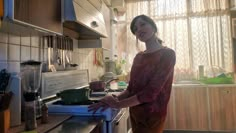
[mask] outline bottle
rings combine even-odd
[[[41,123],[43,124],[48,123],[48,108],[46,104],[44,103],[42,107],[42,112]]]
[[[37,127],[36,114],[35,101],[25,101],[25,113],[24,111],[25,115],[24,113],[25,121],[25,131],[30,131],[36,129]]]

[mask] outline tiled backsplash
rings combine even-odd
[[[20,62],[26,61],[27,60],[31,60],[42,61],[46,63],[47,63],[47,43],[43,43],[43,34],[40,33],[30,28],[14,24],[6,22],[3,22],[2,26],[0,29],[0,70],[6,68],[10,72],[15,72],[19,73],[20,71]],[[89,69],[89,74],[90,80],[96,79],[101,76],[104,72],[104,69],[100,67],[93,65],[94,53],[94,49],[92,48],[78,49],[77,47],[78,41],[76,40],[73,41],[74,49],[73,54],[72,63],[75,63],[79,65],[77,69]],[[45,45],[44,47],[41,45]]]

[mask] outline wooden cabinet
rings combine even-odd
[[[176,129],[175,114],[175,106],[174,97],[175,89],[172,89],[171,95],[170,98],[168,105],[167,115],[165,127],[167,129]]]
[[[209,124],[208,125],[208,120],[207,97],[207,91],[206,87],[198,87],[190,86],[192,87],[175,88],[175,93],[174,91],[175,98],[174,96],[175,106],[176,125],[176,129],[203,130],[208,130]]]
[[[12,17],[10,13],[7,14],[10,16],[6,16],[4,17],[12,18],[14,22],[16,19],[18,22],[22,22],[22,24],[26,24],[37,28],[52,32],[59,34],[62,34],[62,24],[61,5],[61,1],[59,0],[49,0],[51,1],[45,0],[36,0],[32,1],[28,0],[14,0],[14,4],[12,2],[8,1],[9,7],[11,6],[15,8],[14,9],[10,8],[8,8],[9,11],[7,12],[12,12],[12,9],[14,12]],[[10,5],[11,4],[12,4],[14,5]]]
[[[225,88],[219,87],[209,87],[209,94],[210,116],[211,130],[236,130],[236,88],[234,87],[223,87]]]
[[[236,85],[176,85],[178,86],[173,86],[172,91],[171,97],[168,106],[168,110],[165,129],[176,130],[185,130],[208,131],[236,131]]]
[[[3,17],[3,0],[0,0],[0,19],[1,19],[1,17]],[[1,20],[0,21],[1,21]]]

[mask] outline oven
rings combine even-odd
[[[116,116],[109,124],[111,124],[108,126],[112,126],[108,129],[112,129],[108,132],[115,133],[128,133],[127,130],[127,114],[128,112],[124,110],[126,109],[122,109]]]
[[[42,76],[42,83],[41,94],[44,100],[51,99],[55,100],[48,100],[47,104],[48,106],[48,113],[51,114],[69,114],[75,116],[79,116],[98,117],[96,116],[102,117],[104,121],[102,125],[102,132],[105,133],[122,133],[117,129],[120,128],[124,128],[120,126],[122,126],[122,122],[125,115],[125,109],[117,109],[109,108],[104,111],[98,110],[94,115],[93,112],[88,112],[88,106],[93,103],[99,100],[102,97],[90,97],[90,102],[82,103],[74,105],[67,105],[61,104],[60,99],[59,97],[55,99],[53,98],[56,97],[56,93],[68,89],[79,89],[84,87],[88,87],[89,82],[88,77],[88,71],[86,70],[73,70],[69,71],[57,72],[43,73]],[[121,132],[124,133],[126,132]]]

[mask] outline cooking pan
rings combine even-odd
[[[103,81],[101,80],[90,82],[89,84],[89,88],[94,92],[105,91],[106,89],[106,87],[111,81],[118,80],[117,78],[114,78],[107,81]]]
[[[65,104],[73,104],[85,102],[89,100],[90,90],[87,88],[82,88],[80,89],[72,89],[64,90],[56,94],[59,98],[60,97],[64,105]]]

